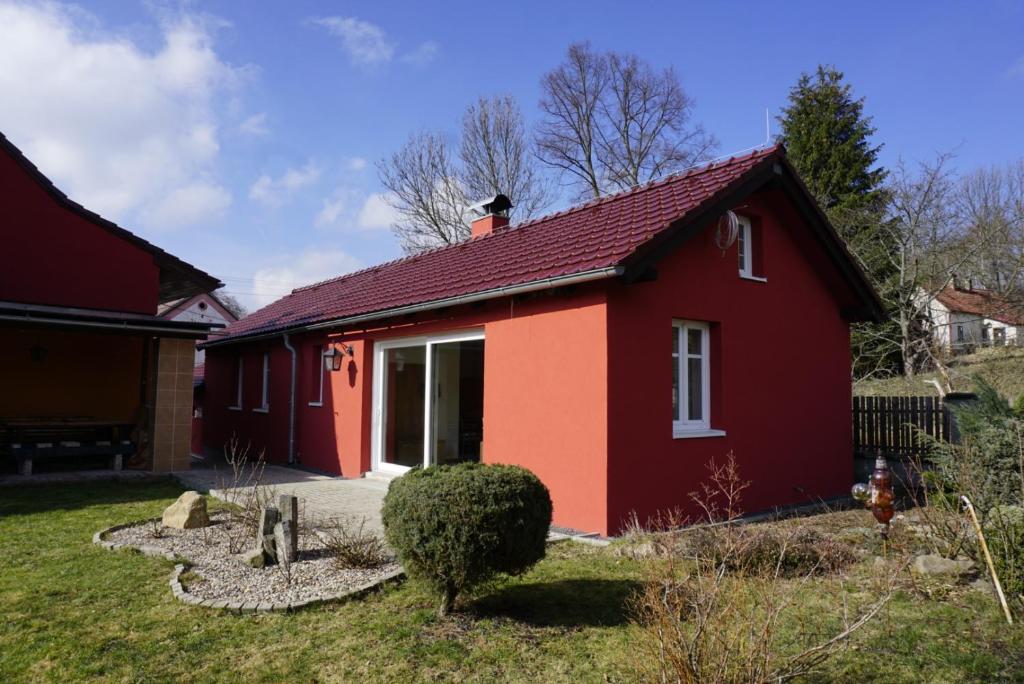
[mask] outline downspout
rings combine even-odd
[[[291,354],[291,369],[289,403],[288,444],[288,464],[295,464],[295,411],[297,356],[297,351],[291,343],[289,333],[284,333],[283,338],[283,343],[285,347]]]

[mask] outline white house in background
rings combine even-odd
[[[966,351],[981,346],[1004,346],[1024,343],[1024,309],[989,290],[961,286],[951,283],[937,293],[928,304],[934,338],[938,346],[951,352]]]
[[[202,293],[192,297],[168,302],[161,305],[158,310],[158,315],[163,318],[174,320],[222,324],[226,326],[239,318],[233,314],[213,295],[209,293]],[[205,351],[196,349],[195,365],[198,366],[204,363]]]

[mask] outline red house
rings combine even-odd
[[[221,285],[218,280],[72,201],[49,181],[13,144],[0,134],[0,389],[0,467],[18,466],[24,474],[56,464],[77,468],[86,461],[107,460],[117,469],[120,465],[162,471],[188,469],[195,340],[205,338],[212,326],[206,322],[170,320],[157,316],[159,304],[213,290]]]
[[[551,489],[556,525],[605,534],[617,533],[632,511],[643,519],[661,509],[683,506],[706,474],[706,464],[733,451],[750,486],[744,505],[748,512],[844,494],[852,481],[850,323],[883,317],[878,297],[777,146],[708,166],[516,226],[506,226],[499,197],[490,214],[474,222],[472,239],[299,289],[227,328],[227,334],[207,344],[206,447],[220,448],[233,433],[264,451],[271,462],[288,462],[346,477],[401,472],[413,466],[469,460],[519,464],[534,471]]]

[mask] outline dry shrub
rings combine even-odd
[[[738,524],[740,498],[749,483],[740,479],[732,453],[723,466],[711,462],[709,479],[700,492],[691,495],[704,514],[705,529],[685,533],[671,532],[662,556],[648,563],[649,575],[640,592],[630,601],[630,612],[642,635],[638,651],[638,666],[642,679],[664,682],[707,683],[783,682],[814,672],[878,614],[891,598],[895,581],[907,566],[905,561],[896,562],[894,573],[876,578],[868,604],[848,606],[843,585],[831,611],[809,606],[804,599],[815,576],[842,568],[853,560],[853,550],[841,543],[828,541],[819,533],[800,526],[759,529]],[[664,526],[654,536],[687,522],[676,513],[664,516],[654,524]]]
[[[707,558],[724,568],[727,572],[757,575],[778,571],[781,577],[798,577],[804,575],[824,575],[839,572],[857,560],[858,556],[849,545],[810,528],[798,525],[779,528],[752,525],[737,527],[708,527],[695,530],[687,534],[686,541],[691,553],[696,557]]]
[[[372,569],[385,564],[391,560],[387,547],[381,537],[372,531],[366,529],[366,519],[362,518],[357,524],[347,518],[331,518],[318,525],[317,530],[324,545],[339,567],[346,569],[356,568],[363,569]]]
[[[276,506],[276,489],[262,483],[266,465],[264,453],[260,452],[255,458],[251,458],[249,444],[241,448],[237,439],[234,435],[225,447],[225,459],[229,467],[227,474],[222,472],[218,479],[217,496],[227,504],[228,525],[222,527],[228,541],[229,553],[239,553],[249,546],[255,539],[260,520],[261,508],[268,506]]]

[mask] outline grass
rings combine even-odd
[[[950,366],[951,380],[955,391],[973,391],[973,376],[979,375],[985,378],[1002,394],[1012,400],[1024,393],[1024,348],[1016,347],[983,349],[971,354],[955,357]],[[866,396],[937,396],[936,387],[928,381],[938,377],[935,372],[920,374],[909,380],[901,376],[860,381],[854,384],[854,394]]]
[[[173,599],[167,585],[170,563],[132,553],[113,553],[90,544],[92,533],[105,526],[158,515],[182,490],[171,481],[151,483],[95,483],[71,486],[34,486],[0,491],[0,681],[464,681],[606,682],[635,680],[637,630],[630,624],[623,604],[643,577],[644,564],[609,550],[569,542],[551,547],[547,558],[525,576],[496,586],[449,619],[437,620],[434,600],[413,583],[400,584],[359,601],[288,614],[234,615],[186,606]],[[1024,631],[1004,627],[992,598],[966,589],[931,595],[912,587],[900,592],[880,619],[859,643],[830,664],[820,681],[1024,681]],[[870,560],[856,566],[845,583],[826,579],[809,586],[800,609],[828,614],[843,593],[856,590],[858,573],[870,573]],[[863,515],[843,513],[837,524],[867,526]]]

